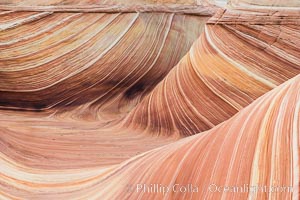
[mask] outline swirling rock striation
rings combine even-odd
[[[229,120],[205,132],[181,140],[138,156],[117,166],[113,171],[99,181],[99,186],[103,186],[102,190],[93,193],[91,188],[80,192],[88,192],[104,199],[116,199],[120,198],[131,199],[238,199],[298,199],[300,194],[299,190],[300,120],[300,74],[254,101],[251,105],[243,109]],[[268,188],[263,191],[259,189],[255,192],[250,192],[250,186]],[[169,192],[163,193],[159,188],[170,186]],[[183,192],[179,192],[180,187],[184,187]],[[120,187],[114,187],[117,181]],[[234,192],[239,190],[234,187],[239,187],[240,192]],[[126,186],[130,186],[129,192]]]
[[[209,20],[201,37],[195,42],[186,56],[173,68],[159,85],[127,116],[126,125],[134,127],[141,127],[155,134],[177,134],[183,136],[190,135],[207,130],[228,119],[244,107],[263,94],[298,74],[300,70],[300,33],[299,25],[300,19],[298,12],[292,11],[275,12],[271,10],[267,12],[256,12],[252,10],[245,11],[235,10],[221,10]]]
[[[300,131],[300,74],[285,83],[254,101],[251,105],[242,110],[228,121],[222,123],[210,130],[178,141],[160,148],[141,154],[115,166],[100,169],[78,170],[69,171],[65,170],[55,171],[40,170],[23,166],[15,162],[2,154],[0,159],[2,172],[0,189],[6,198],[25,197],[31,199],[51,198],[66,199],[82,198],[103,199],[225,199],[264,199],[268,198],[275,199],[299,199],[299,179]],[[192,189],[185,192],[178,192],[179,188],[164,193],[160,190],[153,191],[156,183],[160,187],[186,186],[199,187],[194,193]],[[260,186],[268,188],[267,192],[240,192],[233,192],[233,187],[245,188],[251,186]],[[215,192],[215,186],[226,186],[231,187],[232,192]],[[282,192],[269,192],[270,187],[286,187]],[[210,189],[211,184],[216,185]]]
[[[276,9],[269,7],[270,2],[259,2],[259,9],[235,7],[235,9],[220,9],[212,18],[208,19],[214,13],[219,2],[207,1],[179,1],[180,4],[168,4],[176,1],[153,1],[145,6],[143,1],[124,2],[114,1],[70,1],[52,0],[45,2],[10,0],[0,4],[0,199],[208,199],[299,199],[300,69],[300,50],[299,11],[290,7],[283,8],[274,1]],[[212,184],[223,186],[282,186],[294,190],[281,192],[211,192],[208,187]],[[162,187],[174,186],[198,187],[196,192],[186,191],[152,192],[137,190],[137,184],[151,188],[155,183]],[[240,4],[256,1],[241,0]]]
[[[125,128],[119,120],[130,111],[148,93],[155,87],[186,53],[194,41],[201,33],[208,18],[204,16],[183,15],[172,13],[101,13],[11,12],[1,11],[0,40],[0,107],[1,153],[26,166],[43,169],[59,169],[82,168],[105,166],[119,163],[137,154],[167,143],[175,139],[167,138],[148,137],[144,132]]]
[[[153,88],[170,70],[188,50],[195,39],[200,35],[207,17],[198,17],[194,16],[159,13],[154,14],[142,13],[109,14],[103,13],[44,13],[12,12],[7,14],[7,20],[3,19],[0,28],[0,47],[1,51],[0,60],[0,107],[5,108],[10,108],[32,110],[43,110],[58,107],[77,107],[84,104],[95,105],[110,104],[115,101],[114,109],[121,110],[130,104],[134,105],[138,99]]]

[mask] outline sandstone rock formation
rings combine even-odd
[[[147,93],[153,89],[186,53],[195,39],[199,36],[208,17],[185,15],[179,15],[172,13],[120,13],[116,14],[102,13],[48,13],[8,12],[2,14],[2,30],[0,34],[0,47],[1,51],[0,60],[0,107],[3,109],[0,114],[2,131],[8,133],[0,135],[4,150],[0,151],[25,165],[40,168],[71,168],[101,166],[118,163],[139,153],[169,142],[170,138],[153,138],[133,129],[126,129],[120,121]],[[15,118],[16,114],[21,116]],[[48,147],[44,146],[46,142]]]
[[[298,1],[289,0],[284,4],[278,1],[231,0],[225,8],[225,1],[179,1],[171,0],[155,1],[151,0],[123,1],[116,0],[102,1],[57,0],[41,1],[0,0],[0,199],[193,199],[299,199],[300,111],[300,17]],[[286,186],[285,192],[237,192],[211,191],[211,187],[220,186],[223,191],[225,186],[264,186],[269,189],[273,186]],[[179,191],[182,185],[184,191]]]
[[[211,128],[229,118],[258,97],[298,74],[300,70],[300,61],[299,46],[300,42],[299,27],[300,17],[297,12],[289,11],[275,13],[270,11],[261,13],[251,10],[247,11],[231,10],[221,10],[207,22],[204,32],[198,40],[194,43],[189,52],[168,74],[160,84],[129,114],[127,121],[128,126],[141,126],[151,131],[166,134],[177,133],[181,135],[191,135]]]
[[[299,146],[300,110],[300,74],[270,92],[262,96],[229,120],[215,127],[210,130],[143,154],[121,164],[99,180],[99,186],[103,189],[92,193],[97,197],[102,197],[108,199],[117,199],[121,198],[130,199],[229,199],[299,199],[299,160],[300,150]],[[266,186],[266,192],[234,192],[232,187],[245,187],[252,186]],[[174,190],[164,193],[159,190],[152,192],[148,188],[157,183],[162,187],[178,185]],[[293,188],[290,192],[286,189],[279,188],[281,192],[270,192],[271,187],[284,186]],[[217,192],[215,186],[230,187],[231,192]],[[124,190],[114,187],[116,183],[124,186]],[[126,191],[126,186],[130,186],[130,192]],[[146,185],[140,189],[139,183]],[[199,192],[195,187],[199,186]],[[185,188],[180,192],[181,187]]]

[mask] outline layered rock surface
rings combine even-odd
[[[286,2],[291,7],[283,9],[277,1],[229,1],[231,9],[215,8],[221,3],[209,1],[139,1],[130,2],[108,1],[52,1],[42,2],[32,1],[0,1],[0,94],[0,199],[215,199],[299,199],[299,194],[300,74],[300,16],[296,1]],[[249,192],[237,193],[211,192],[208,187],[212,184],[223,186],[263,185],[292,187],[293,192],[270,193],[266,192],[254,193]],[[143,184],[150,186],[155,183],[171,187],[177,184],[183,186],[193,185],[198,188],[197,192],[186,192],[170,191],[166,193],[138,191],[136,186]],[[260,9],[253,8],[257,3]]]
[[[298,74],[300,70],[300,62],[299,46],[300,42],[299,27],[300,17],[297,12],[291,11],[276,12],[272,11],[256,12],[252,10],[247,11],[231,10],[220,11],[209,20],[201,37],[195,42],[186,56],[168,74],[164,79],[127,117],[127,126],[141,126],[151,131],[163,134],[170,134],[191,135],[211,128],[228,119],[244,107],[263,94]]]
[[[39,168],[58,169],[103,166],[118,163],[139,153],[170,142],[173,138],[157,138],[145,135],[143,130],[128,129],[121,123],[122,118],[170,71],[188,50],[193,42],[202,32],[207,17],[184,15],[179,15],[172,13],[57,13],[7,12],[2,14],[2,30],[0,34],[0,84],[1,130],[2,153],[25,165]]]
[[[100,179],[99,184],[104,189],[94,193],[95,197],[113,198],[140,199],[247,199],[299,199],[299,160],[300,150],[299,146],[300,110],[300,75],[299,75],[262,96],[229,120],[205,132],[181,140],[138,156],[117,166],[112,172]],[[264,192],[259,189],[255,192],[247,192],[246,188],[242,191],[245,186],[250,190],[250,186],[255,186],[267,188]],[[169,187],[169,193],[155,188]],[[114,187],[116,183],[123,185],[123,189]],[[234,187],[239,187],[239,192],[234,192]],[[227,192],[223,187],[228,187]],[[272,187],[278,187],[275,191]],[[90,191],[91,187],[85,192]]]

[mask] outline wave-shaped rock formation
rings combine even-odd
[[[292,79],[264,95],[229,120],[208,131],[189,137],[168,145],[137,156],[116,166],[110,168],[66,171],[51,171],[29,168],[20,164],[1,154],[1,164],[2,174],[0,187],[6,197],[25,197],[31,199],[51,198],[68,199],[159,199],[248,199],[299,199],[299,163],[300,93],[300,75]],[[259,186],[268,188],[281,186],[286,188],[279,188],[282,192],[258,192],[250,193],[245,191],[251,186]],[[217,192],[217,186],[239,187],[243,192],[229,192]],[[173,188],[167,192],[167,187]]]
[[[223,121],[228,119],[244,107],[263,94],[298,74],[300,70],[300,61],[299,46],[300,42],[299,27],[300,17],[298,12],[263,12],[230,10],[226,11],[221,11],[209,20],[201,37],[194,43],[189,52],[168,74],[164,79],[130,114],[127,119],[127,125],[142,127],[156,133],[169,134],[190,135],[209,129]]]
[[[143,132],[123,127],[119,121],[150,91],[155,87],[186,53],[195,39],[201,35],[207,16],[178,15],[173,13],[90,13],[14,12],[3,11],[1,20],[0,45],[0,108],[7,110],[1,112],[1,131],[6,133],[1,135],[1,152],[27,166],[42,168],[68,168],[91,167],[114,164],[142,152],[169,142],[169,138],[159,139],[146,136]],[[16,119],[13,115],[20,115]],[[28,112],[16,112],[22,110]]]
[[[51,0],[45,2],[10,0],[0,2],[0,199],[194,199],[299,199],[300,103],[300,16],[296,1],[288,1],[284,9],[279,1],[262,1],[244,0],[228,2],[229,9],[215,7],[222,1],[196,1],[154,0],[127,1],[111,0],[107,1]],[[249,186],[281,186],[286,188],[284,192],[249,192]],[[226,186],[248,187],[248,191],[238,192],[215,191]]]
[[[203,133],[183,139],[179,141],[143,154],[119,165],[106,175],[100,178],[98,183],[91,188],[79,192],[90,192],[94,189],[94,197],[102,197],[106,199],[117,199],[121,198],[130,199],[258,199],[299,199],[299,160],[300,150],[299,146],[300,110],[300,74],[270,92],[262,96],[229,120]],[[251,186],[263,186],[267,192],[260,191],[249,193],[245,188]],[[235,187],[239,187],[240,192],[234,192]],[[120,187],[115,188],[115,183],[119,183]],[[96,187],[102,187],[101,191],[97,191]],[[228,187],[227,191],[219,192]],[[167,192],[167,186],[171,189]]]
[[[0,60],[1,72],[0,86],[1,94],[0,107],[34,110],[48,109],[55,107],[74,107],[88,102],[95,105],[116,97],[115,104],[119,103],[115,108],[127,106],[130,101],[137,98],[153,88],[170,70],[188,50],[195,39],[200,35],[207,17],[201,17],[160,13],[153,14],[147,13],[126,13],[122,14],[90,13],[58,13],[44,12],[40,13],[32,12],[9,12],[2,15],[0,38],[0,47],[1,51]],[[87,98],[80,98],[86,95]]]

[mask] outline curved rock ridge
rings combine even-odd
[[[262,6],[258,9],[248,8],[229,10],[221,9],[209,19],[216,10],[215,1],[124,1],[114,0],[100,1],[72,0],[68,1],[54,0],[41,3],[34,0],[0,1],[0,199],[98,199],[102,200],[137,199],[213,199],[299,199],[300,101],[300,15],[297,9]],[[249,192],[244,189],[251,186],[268,188],[279,185],[281,192]],[[244,191],[231,192],[235,186]]]
[[[154,134],[162,134],[166,135],[177,134],[183,136],[191,135],[208,129],[228,119],[244,107],[263,94],[300,73],[300,40],[299,15],[295,11],[272,12],[262,12],[231,10],[222,10],[209,20],[201,37],[194,43],[189,52],[168,74],[164,79],[126,118],[125,125],[132,127],[140,127]]]
[[[74,169],[107,166],[119,163],[137,154],[171,142],[175,138],[159,137],[153,137],[144,131],[127,128],[120,123],[120,119],[139,103],[143,97],[155,87],[187,52],[196,38],[200,35],[204,28],[207,17],[166,13],[88,13],[24,12],[2,11],[0,21],[0,129],[1,153],[22,165],[40,169]]]
[[[37,12],[5,12],[0,21],[0,107],[4,108],[32,110],[43,110],[53,108],[61,109],[65,108],[69,109],[83,105],[90,107],[100,107],[111,113],[127,112],[136,102],[156,85],[186,53],[194,41],[201,33],[208,18],[188,15],[180,15],[164,13],[125,13],[121,14],[93,13],[67,13]]]
[[[1,153],[1,165],[2,172],[0,188],[4,197],[9,198],[25,197],[31,199],[75,199],[132,199],[248,199],[298,199],[299,195],[300,115],[300,74],[271,91],[260,97],[229,120],[204,133],[189,137],[163,147],[146,152],[120,164],[112,167],[82,171],[72,170],[52,171],[34,169],[23,166],[15,162]],[[268,188],[258,192],[247,192],[246,188],[250,186]],[[215,192],[220,186],[222,191],[225,186],[229,188],[226,192]],[[163,192],[162,188],[170,187],[169,192]],[[245,192],[234,192],[234,187]],[[274,192],[268,192],[275,187],[279,188]],[[181,187],[185,187],[184,192],[178,192]]]
[[[118,198],[135,199],[241,199],[299,199],[299,175],[300,135],[300,74],[294,78],[288,81],[254,101],[253,103],[225,122],[204,133],[189,137],[161,148],[156,149],[141,155],[121,164],[98,183],[103,187],[100,192],[94,193],[96,197],[100,197],[104,199]],[[240,191],[242,187],[250,189],[250,186],[268,188],[261,191],[261,188],[254,192],[234,192],[234,187],[239,187]],[[154,193],[155,183],[159,183],[157,187],[176,186],[175,190],[170,189],[167,194],[158,189]],[[124,188],[113,187],[116,182]],[[185,187],[184,192],[178,192],[181,186]],[[223,191],[224,187],[229,187],[228,191]],[[191,186],[199,188],[193,190]],[[221,192],[216,191],[219,188]]]

